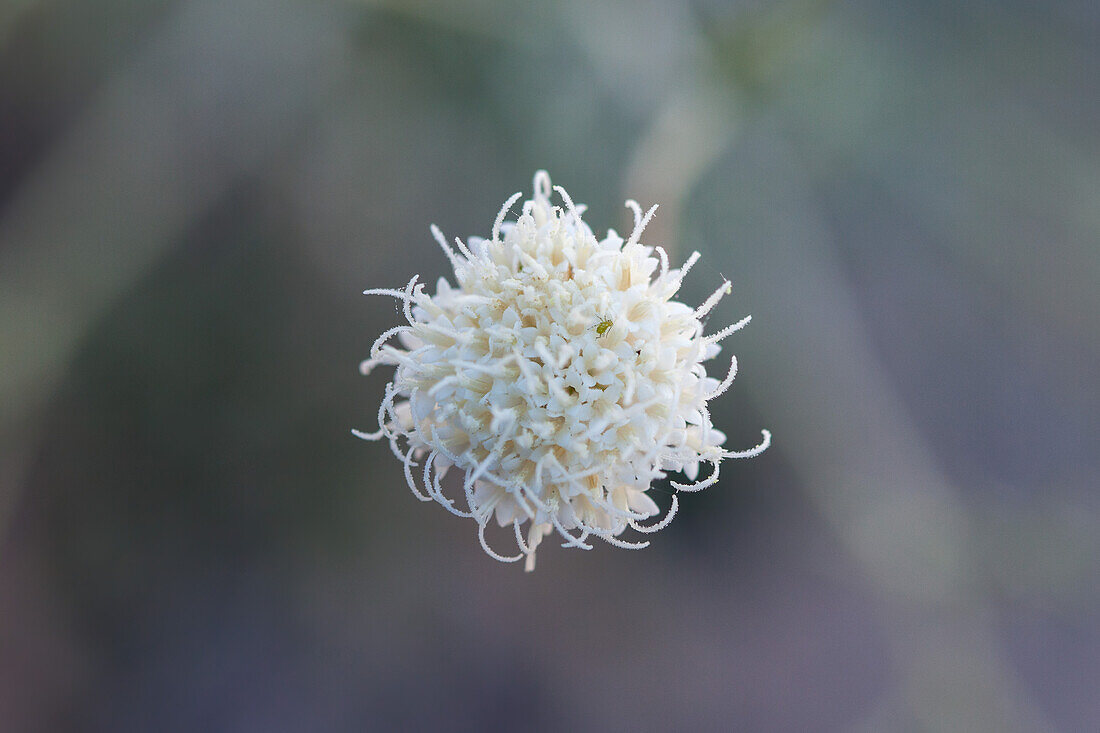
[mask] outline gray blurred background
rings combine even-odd
[[[5,0],[0,6],[0,730],[12,731],[715,730],[774,731],[1100,731],[1100,6],[1087,0],[843,1],[296,2],[292,0]],[[662,205],[644,240],[667,247],[678,264],[695,248],[705,255],[681,292],[696,303],[728,276],[735,286],[711,323],[753,315],[752,326],[726,341],[743,368],[713,414],[734,447],[750,447],[767,426],[776,442],[760,459],[726,464],[719,486],[685,497],[679,518],[644,551],[543,549],[534,575],[485,557],[469,522],[413,500],[386,445],[357,442],[348,429],[371,426],[388,374],[357,375],[374,336],[401,319],[392,303],[359,292],[444,275],[447,263],[427,231],[433,221],[449,235],[486,235],[502,202],[541,168],[589,206],[593,229],[629,228],[625,197]]]

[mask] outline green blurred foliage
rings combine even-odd
[[[0,6],[0,648],[0,716],[13,730],[699,729],[794,730],[1094,730],[1100,720],[1091,687],[1100,657],[1097,602],[1100,314],[1100,12],[1089,3],[717,2],[390,2],[26,1]],[[644,241],[665,245],[677,261],[704,253],[683,294],[698,301],[725,275],[735,284],[711,324],[754,314],[753,325],[724,344],[740,357],[740,377],[713,413],[733,446],[750,446],[767,426],[776,443],[761,459],[725,466],[719,486],[685,498],[679,517],[645,552],[545,550],[532,577],[485,558],[467,524],[412,498],[387,447],[354,440],[350,428],[371,427],[386,377],[356,373],[376,335],[400,319],[393,305],[357,293],[447,275],[429,223],[451,236],[486,235],[501,202],[542,167],[569,189],[596,230],[629,225],[623,198],[662,205]]]

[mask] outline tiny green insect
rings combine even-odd
[[[609,329],[613,326],[613,322],[611,319],[604,316],[599,316],[601,319],[599,323],[594,327],[597,333],[597,337],[603,337]]]

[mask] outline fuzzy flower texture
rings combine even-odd
[[[649,544],[619,538],[627,528],[648,534],[668,526],[678,507],[676,494],[664,518],[646,523],[661,512],[646,491],[669,471],[683,472],[691,484],[671,482],[677,491],[697,491],[717,483],[721,459],[756,457],[771,443],[766,429],[758,446],[741,452],[722,449],[725,435],[713,427],[706,403],[730,387],[738,366],[734,357],[723,381],[707,376],[703,363],[720,353],[719,341],[748,324],[749,317],[708,336],[703,334],[703,319],[731,288],[727,281],[697,309],[674,300],[685,275],[700,256],[696,251],[680,269],[671,269],[664,249],[641,244],[639,238],[657,206],[643,214],[636,201],[626,201],[634,216],[634,229],[626,241],[612,230],[600,241],[580,218],[585,208],[575,205],[563,188],[554,187],[565,207],[552,205],[550,176],[541,170],[534,177],[534,195],[515,222],[503,221],[521,193],[504,203],[488,240],[472,237],[452,249],[436,226],[431,230],[453,267],[457,288],[441,277],[432,296],[414,276],[403,290],[371,289],[366,294],[392,296],[402,302],[406,323],[381,334],[360,369],[365,375],[380,364],[397,368],[379,408],[377,433],[352,432],[367,440],[386,439],[402,464],[409,488],[422,501],[435,501],[456,515],[475,519],[482,548],[497,561],[514,562],[526,557],[526,570],[533,570],[537,545],[555,530],[567,546],[589,550],[591,537],[633,550]],[[501,527],[512,527],[518,552],[512,556],[495,551],[485,537],[492,515]],[[453,470],[462,475],[461,504],[444,493],[443,478]],[[706,478],[696,482],[701,462],[712,466]]]

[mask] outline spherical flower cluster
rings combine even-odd
[[[724,380],[707,377],[703,363],[719,353],[718,341],[748,324],[748,317],[711,335],[704,335],[702,320],[731,288],[727,281],[697,309],[672,299],[700,253],[694,252],[681,269],[670,269],[666,252],[638,241],[656,206],[644,214],[633,200],[634,230],[625,241],[612,230],[598,241],[565,190],[555,186],[565,208],[552,205],[550,177],[540,170],[534,178],[534,195],[515,222],[503,221],[521,193],[504,203],[488,240],[472,237],[452,249],[436,226],[431,230],[453,267],[457,288],[441,278],[433,296],[414,277],[403,290],[373,289],[364,292],[399,298],[407,323],[382,333],[360,368],[364,375],[380,364],[397,367],[379,408],[377,433],[353,432],[362,439],[386,439],[403,466],[409,488],[422,501],[435,501],[456,515],[475,519],[483,550],[498,560],[510,562],[525,558],[528,571],[534,568],[535,550],[544,537],[557,530],[567,547],[590,549],[593,536],[621,548],[641,548],[649,544],[619,538],[627,528],[650,534],[668,525],[678,506],[675,493],[668,513],[656,523],[641,523],[661,512],[646,491],[669,471],[680,471],[695,481],[701,462],[713,466],[705,480],[671,486],[680,491],[697,491],[717,483],[721,459],[753,457],[768,448],[770,433],[754,449],[738,452],[723,450],[724,434],[713,427],[706,403],[730,387],[738,366],[734,357]],[[505,556],[490,547],[484,532],[493,514],[501,527],[512,526],[519,553]],[[443,478],[454,470],[462,475],[462,504],[444,494]]]

